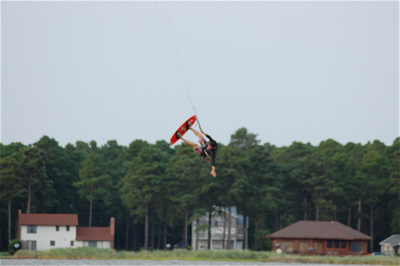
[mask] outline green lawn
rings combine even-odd
[[[0,258],[10,257],[9,258],[12,256],[8,254],[10,253],[4,251],[2,252],[0,252]]]
[[[142,251],[138,252],[126,251],[119,251],[104,249],[99,249],[84,247],[80,248],[55,249],[44,251],[31,251],[21,250],[16,253],[12,258],[17,258],[24,259],[32,258],[49,259],[98,259],[107,260],[111,259],[116,260],[173,260],[198,261],[233,261],[256,262],[304,263],[339,264],[358,264],[381,265],[400,265],[400,257],[366,256],[308,256],[279,254],[263,251],[257,252],[246,250],[247,251],[237,250],[221,250],[191,251],[185,250],[163,251]],[[11,258],[8,254],[9,253],[1,253],[1,258]]]

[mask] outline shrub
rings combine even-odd
[[[8,246],[8,251],[10,255],[12,255],[22,247],[21,242],[19,239],[15,239],[11,241]]]

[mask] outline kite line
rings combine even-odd
[[[168,43],[175,61],[188,98],[194,112],[197,118],[198,125],[201,131],[202,131],[199,120],[195,105],[192,99],[191,90],[189,84],[183,65],[176,40],[169,18],[167,10],[164,2],[159,3],[162,5],[165,15],[165,22],[162,15],[162,11],[160,10],[158,2],[154,2],[165,32],[167,36]]]

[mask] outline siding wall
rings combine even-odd
[[[59,231],[56,231],[56,226],[36,226],[36,233],[28,233],[28,227],[25,225],[21,225],[21,229],[20,233],[21,241],[36,241],[36,250],[45,250],[53,248],[62,248],[71,247],[71,241],[74,241],[75,245],[76,231],[76,226],[69,226],[69,231],[66,230],[66,226],[59,226]],[[54,241],[54,246],[51,246],[49,242]]]
[[[94,242],[96,242],[96,248],[100,248],[111,249],[111,241],[92,241]],[[76,247],[89,247],[89,242],[91,242],[91,241],[76,241]]]
[[[89,241],[76,241],[76,226],[69,226],[69,231],[66,230],[66,226],[59,226],[59,231],[56,231],[56,226],[36,226],[36,233],[28,233],[28,226],[24,225],[21,225],[20,234],[21,234],[20,239],[23,244],[23,249],[31,249],[32,245],[31,242],[36,240],[36,251],[45,250],[57,248],[69,248],[89,246]],[[111,249],[112,243],[111,241],[96,241],[96,248],[102,248]],[[54,241],[54,246],[51,246],[51,241]]]
[[[321,254],[328,255],[364,255],[368,254],[367,250],[368,246],[368,242],[365,240],[335,240],[309,239],[281,239],[277,238],[272,240],[272,250],[276,252],[277,249],[281,249],[284,253],[307,254],[313,254],[317,255]],[[359,251],[353,251],[351,247],[355,247],[359,248]]]

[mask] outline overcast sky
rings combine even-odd
[[[197,111],[203,130],[221,143],[228,144],[233,133],[243,126],[263,143],[270,143],[279,147],[288,146],[295,141],[317,145],[324,140],[333,139],[343,144],[351,142],[364,144],[377,139],[390,146],[399,134],[399,1],[373,2],[298,1],[214,2],[152,2],[148,1],[100,2],[37,2],[1,1],[1,142],[6,145],[14,141],[32,145],[45,135],[57,140],[61,146],[78,141],[96,141],[100,147],[110,140],[117,140],[119,144],[127,146],[138,138],[154,144],[158,139],[168,141],[179,126]],[[186,136],[188,140],[197,140],[190,131]]]

